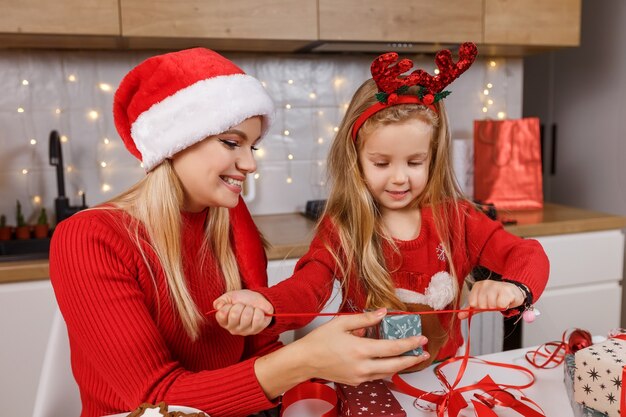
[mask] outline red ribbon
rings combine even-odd
[[[336,392],[328,386],[320,383],[307,381],[295,386],[283,394],[282,403],[281,416],[293,404],[301,400],[312,399],[319,399],[327,402],[331,404],[332,408],[320,417],[337,417],[337,401],[338,401]]]
[[[561,364],[564,360],[566,354],[571,354],[592,345],[592,337],[588,331],[580,329],[574,329],[568,337],[568,329],[562,335],[561,341],[554,341],[546,343],[540,346],[536,350],[526,352],[526,360],[536,368],[545,369],[551,369]],[[545,359],[541,362],[539,358]]]
[[[524,404],[514,396],[504,389],[506,388],[523,389],[531,386],[535,380],[534,374],[528,369],[522,366],[482,360],[469,356],[471,319],[472,312],[468,318],[468,337],[463,357],[455,357],[438,364],[435,368],[435,374],[446,390],[447,394],[439,394],[428,392],[412,386],[405,381],[397,374],[392,375],[392,382],[397,390],[418,399],[428,401],[436,405],[437,416],[442,417],[447,413],[451,417],[457,417],[461,410],[468,406],[467,401],[463,398],[462,393],[477,390],[483,391],[494,398],[490,399],[484,395],[475,395],[481,402],[472,400],[477,417],[492,417],[498,415],[491,410],[496,404],[506,406],[514,409],[525,417],[545,417],[545,415]],[[477,383],[457,388],[465,372],[470,359],[489,365],[519,370],[530,376],[530,382],[523,385],[496,384],[488,375]],[[442,371],[443,367],[458,360],[462,362],[454,382],[450,384]],[[523,396],[522,399],[530,402],[540,408],[537,404]]]

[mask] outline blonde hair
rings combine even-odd
[[[338,234],[339,248],[335,248],[330,242],[324,242],[339,266],[343,287],[347,288],[350,274],[356,274],[366,289],[367,295],[366,308],[384,307],[406,311],[406,305],[398,299],[383,253],[383,244],[386,240],[399,255],[399,251],[391,237],[386,234],[382,226],[380,212],[364,180],[358,154],[369,133],[381,126],[417,118],[432,126],[431,157],[426,188],[415,203],[417,207],[431,205],[435,225],[447,258],[451,274],[456,277],[456,272],[453,261],[453,235],[458,228],[446,219],[460,219],[457,201],[463,197],[453,172],[450,155],[451,149],[451,139],[446,111],[441,100],[436,103],[438,115],[425,106],[416,104],[405,104],[388,107],[371,116],[358,131],[356,141],[352,140],[351,132],[355,121],[367,108],[376,103],[375,94],[379,91],[371,78],[360,86],[353,97],[339,128],[328,157],[328,172],[331,189],[324,214],[331,220]],[[456,295],[459,291],[457,280],[453,279]],[[414,87],[408,91],[414,94],[418,91]]]
[[[182,262],[181,231],[181,211],[184,200],[183,187],[169,160],[165,160],[124,193],[111,199],[98,209],[121,209],[130,215],[133,220],[128,226],[128,231],[149,270],[156,288],[155,276],[144,250],[146,245],[151,249],[158,259],[162,268],[174,307],[178,312],[186,332],[192,340],[196,340],[199,336],[204,317],[195,303],[186,284]],[[208,251],[213,252],[224,276],[226,291],[241,289],[241,282],[237,263],[230,241],[230,226],[228,209],[221,207],[210,207],[206,221],[204,241],[201,249],[203,261]],[[140,231],[143,227],[148,239],[142,239]]]

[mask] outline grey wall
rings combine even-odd
[[[626,2],[619,0],[583,0],[581,44],[579,48],[565,49],[524,59],[524,99],[523,112],[525,116],[539,115],[546,125],[557,124],[556,174],[552,175],[546,170],[544,181],[547,201],[617,214],[626,215],[626,27]],[[552,139],[548,133],[545,149],[549,160]],[[626,308],[622,307],[622,326],[626,325]]]

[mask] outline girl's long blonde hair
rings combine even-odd
[[[204,318],[190,294],[185,278],[182,261],[181,211],[184,201],[183,187],[172,166],[170,160],[166,160],[151,171],[141,180],[125,192],[108,201],[101,209],[121,209],[130,215],[133,220],[128,226],[128,230],[151,274],[156,288],[155,274],[150,264],[145,249],[146,245],[156,255],[162,268],[174,307],[178,311],[183,325],[190,338],[194,340],[198,339]],[[221,207],[210,207],[207,217],[204,240],[201,251],[203,255],[212,250],[224,276],[226,291],[241,289],[241,283],[238,267],[230,241],[229,209]],[[142,237],[141,229],[145,230],[148,239]]]
[[[457,201],[463,197],[454,175],[451,162],[451,137],[445,107],[440,99],[436,104],[438,115],[424,105],[406,104],[391,106],[376,113],[367,120],[359,130],[356,141],[352,140],[351,132],[355,121],[367,108],[376,103],[375,95],[379,90],[371,78],[360,86],[350,103],[331,148],[328,159],[328,172],[331,189],[324,214],[331,220],[338,234],[339,248],[326,241],[327,247],[339,266],[345,295],[350,275],[355,274],[364,286],[367,294],[366,308],[384,307],[406,311],[406,305],[398,299],[383,252],[383,242],[388,242],[398,252],[393,240],[383,229],[379,209],[366,185],[359,161],[358,154],[367,135],[380,126],[414,119],[418,119],[432,126],[431,155],[428,181],[425,189],[415,203],[417,207],[431,205],[435,225],[444,248],[451,274],[456,277],[453,259],[452,237],[457,227],[448,219],[459,219],[459,208]],[[459,290],[457,280],[453,279],[457,295]],[[416,94],[416,88],[412,87],[409,92]]]

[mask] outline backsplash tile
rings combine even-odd
[[[68,51],[2,50],[0,54],[0,86],[4,93],[0,98],[0,186],[0,209],[14,225],[15,200],[21,200],[26,215],[32,219],[42,204],[53,214],[54,199],[57,195],[55,171],[48,163],[48,134],[54,128],[69,139],[63,145],[66,191],[73,205],[80,201],[79,192],[86,192],[88,205],[98,204],[129,187],[144,175],[139,163],[125,149],[114,127],[111,113],[113,94],[121,78],[135,65],[155,53],[143,51]],[[249,73],[263,82],[277,105],[276,122],[262,144],[258,155],[258,175],[255,197],[248,205],[254,214],[288,213],[302,210],[307,200],[326,197],[325,159],[337,126],[354,91],[369,75],[369,68],[373,55],[271,55],[225,54]],[[453,93],[446,100],[455,146],[455,169],[465,192],[472,193],[471,143],[473,120],[487,116],[495,118],[500,110],[510,118],[521,117],[522,60],[518,59],[496,59],[496,67],[490,66],[488,58],[480,60],[449,88]],[[432,71],[434,65],[431,56],[409,56],[420,66]],[[488,83],[493,83],[489,97],[482,94]],[[485,114],[482,109],[488,99],[494,100]],[[97,116],[94,120],[89,113],[95,111]]]

